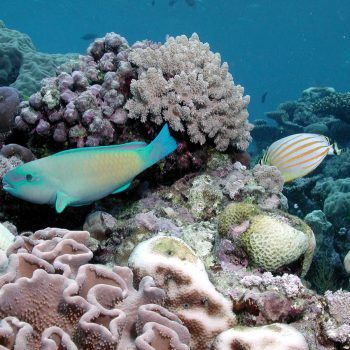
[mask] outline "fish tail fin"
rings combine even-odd
[[[336,142],[334,142],[329,149],[328,155],[339,155],[341,154],[343,150],[339,148]]]
[[[335,142],[333,146],[335,155],[340,155],[342,153],[342,149],[339,148],[336,142]]]
[[[146,166],[149,167],[156,163],[160,160],[164,158],[171,153],[176,150],[177,144],[174,138],[170,134],[168,124],[165,124],[157,136],[144,150],[148,153],[144,155],[147,156],[146,162]]]

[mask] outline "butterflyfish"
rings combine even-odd
[[[293,180],[304,176],[316,169],[327,155],[339,155],[341,152],[336,143],[330,145],[330,140],[326,136],[315,134],[305,133],[301,133],[285,137],[275,142],[268,148],[260,162],[262,164],[274,166],[278,168],[282,175],[284,182],[289,182]]]
[[[59,214],[68,206],[79,206],[89,204],[112,193],[118,193],[127,189],[136,176],[174,151],[177,147],[176,141],[169,132],[167,123],[154,140],[149,144],[142,142],[134,142],[117,145],[80,148],[63,151],[50,156],[29,162],[19,166],[6,173],[3,179],[4,190],[16,197],[33,203],[54,205]]]

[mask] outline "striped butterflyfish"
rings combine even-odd
[[[336,143],[331,144],[329,138],[322,135],[307,133],[299,133],[283,138],[275,142],[268,148],[260,162],[262,164],[274,166],[278,168],[282,175],[284,182],[288,182],[306,175],[316,169],[327,155],[337,155],[341,153]]]

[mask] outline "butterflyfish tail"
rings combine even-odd
[[[333,144],[334,154],[336,155],[340,155],[342,153],[342,149],[339,148],[336,142]]]
[[[177,144],[174,138],[170,134],[168,124],[165,124],[157,136],[147,147],[148,151],[149,151],[148,155],[148,159],[147,166],[151,166],[171,153],[176,150]]]

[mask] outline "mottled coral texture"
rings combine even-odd
[[[168,349],[189,350],[190,334],[178,317],[160,305],[165,297],[164,291],[154,285],[153,279],[147,276],[141,280],[137,291],[133,286],[133,273],[129,268],[116,266],[111,269],[87,263],[93,255],[85,245],[90,235],[85,231],[71,231],[56,229],[47,229],[28,236],[18,237],[14,244],[8,249],[8,261],[1,261],[0,293],[0,345],[10,349],[53,349],[64,348],[70,350],[85,349],[135,349],[144,350],[156,348]]]
[[[343,343],[345,349],[350,347],[350,292],[339,290],[333,293],[330,291],[325,292],[325,296],[331,317],[327,320],[324,323],[325,332],[328,337],[335,342]]]
[[[243,96],[243,87],[233,84],[232,76],[228,71],[227,63],[221,64],[221,55],[211,52],[208,45],[200,42],[196,33],[189,38],[185,36],[169,37],[164,45],[158,48],[149,47],[143,48],[137,48],[129,54],[129,61],[138,68],[138,79],[131,82],[131,89],[132,98],[127,101],[125,107],[129,112],[129,117],[139,119],[143,122],[150,121],[159,125],[167,121],[172,129],[187,133],[193,143],[203,144],[212,139],[217,149],[224,152],[230,144],[244,151],[248,146],[251,139],[249,133],[251,126],[247,121],[248,114],[246,108],[249,101],[249,96]]]
[[[232,310],[232,303],[218,292],[209,280],[203,264],[190,247],[178,238],[162,236],[157,236],[138,245],[130,257],[129,264],[138,279],[148,275],[153,275],[156,285],[165,290],[165,306],[179,317],[191,333],[191,349],[196,350],[209,349],[214,338],[223,331],[236,324],[236,320]]]
[[[213,350],[228,350],[233,349],[256,350],[309,350],[308,344],[302,334],[293,327],[285,324],[279,324],[275,323],[267,326],[259,327],[240,327],[236,329],[231,329],[224,332],[218,337],[214,345]]]

